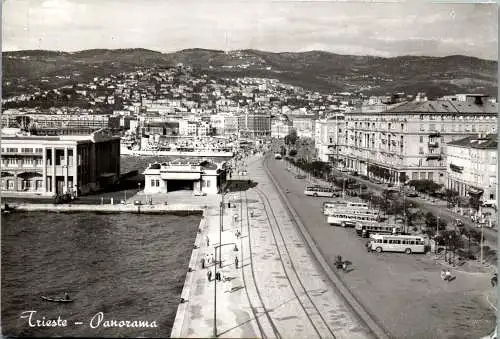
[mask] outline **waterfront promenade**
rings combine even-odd
[[[222,237],[222,275],[227,281],[217,281],[216,293],[214,276],[209,283],[207,276],[209,270],[214,271],[214,265],[210,263],[206,269],[201,266],[202,259],[214,252],[214,247],[219,245],[220,210],[219,206],[220,198],[212,199],[205,212],[190,263],[182,296],[184,302],[180,304],[170,337],[211,337],[215,336],[239,338],[244,337],[299,338],[305,337],[370,338],[374,336],[364,321],[360,320],[343,298],[311,254],[308,247],[264,171],[260,162],[261,158],[256,156],[246,159],[249,170],[248,176],[241,177],[233,175],[232,180],[242,182],[252,180],[258,184],[253,188],[232,189],[224,198],[225,202]],[[234,257],[238,257],[238,267],[235,266]],[[216,316],[216,333],[214,327],[214,315]],[[227,201],[231,202],[231,208],[227,208]],[[214,314],[215,294],[217,306]],[[239,229],[241,236],[235,235]]]

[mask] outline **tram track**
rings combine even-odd
[[[245,289],[248,300],[255,320],[261,334],[261,338],[267,338],[264,326],[259,318],[260,318],[257,308],[262,308],[268,322],[267,327],[270,327],[273,333],[275,338],[281,339],[282,337],[267,309],[257,284],[257,278],[256,280],[252,255],[251,234],[250,220],[249,215],[247,201],[247,194],[245,190],[244,195],[244,200],[242,191],[240,191],[240,231],[243,235],[243,210],[246,210],[246,222],[249,247],[249,260],[251,275],[250,279],[260,303],[259,307],[253,304],[249,292],[248,283],[245,272],[244,265],[244,261],[242,256],[242,277],[244,285],[248,287]],[[240,237],[240,247],[243,254],[243,239]],[[245,209],[242,207],[245,202]]]
[[[269,199],[261,189],[254,189],[262,200],[267,218],[269,222],[270,228],[284,273],[296,299],[319,338],[336,338],[328,323],[319,310],[309,294],[300,277],[294,264],[281,229],[277,218],[271,206]],[[296,282],[292,282],[292,278],[295,278]],[[314,321],[313,317],[320,318]],[[289,264],[285,266],[285,260]],[[323,327],[321,330],[317,327]]]
[[[330,267],[329,263],[326,262],[321,251],[319,250],[315,241],[309,234],[299,217],[293,209],[293,208],[287,200],[277,180],[271,172],[267,164],[270,158],[266,156],[262,161],[262,166],[266,174],[269,178],[273,187],[279,192],[280,199],[285,205],[290,215],[302,236],[312,250],[314,256],[318,262],[323,268],[331,283],[357,316],[367,327],[374,336],[381,339],[389,339],[388,331],[381,325],[376,317],[367,310],[345,285],[344,283]]]

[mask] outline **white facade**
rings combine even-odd
[[[318,157],[321,161],[326,162],[336,158],[342,151],[341,142],[344,141],[343,135],[345,132],[345,123],[343,114],[325,119],[316,120],[315,127],[315,133],[314,137],[315,141],[315,145]]]
[[[487,137],[470,137],[454,141],[447,144],[447,188],[451,189],[457,192],[462,196],[466,196],[472,188],[475,193],[483,192],[482,196],[484,200],[497,200],[497,171],[498,167],[497,144],[497,135],[491,135]]]
[[[207,194],[217,194],[224,185],[226,181],[226,171],[224,167],[224,163],[215,164],[207,161],[201,162],[193,160],[188,160],[178,160],[170,162],[150,164],[144,172],[145,178],[145,183],[144,194],[167,193],[177,187],[180,182],[190,190],[198,192],[203,192]]]
[[[347,134],[343,143],[342,156],[347,168],[369,176],[369,168],[377,167],[390,171],[390,176],[387,180],[398,184],[402,173],[409,179],[428,179],[445,185],[446,177],[446,142],[481,133],[496,133],[497,123],[497,105],[483,100],[481,105],[475,103],[444,101],[431,101],[408,102],[387,110],[368,114],[364,112],[353,112],[345,113]]]
[[[271,137],[276,138],[283,138],[290,134],[290,130],[292,129],[292,125],[290,121],[282,119],[278,119],[280,120],[273,120],[271,123]]]

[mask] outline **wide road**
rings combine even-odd
[[[460,219],[464,223],[465,227],[471,229],[475,228],[475,224],[471,220],[471,219],[453,212],[446,207],[446,202],[441,200],[437,200],[434,202],[420,198],[413,198],[405,197],[406,201],[423,210],[432,212],[436,216],[438,216],[449,225],[453,225],[456,219]],[[498,240],[498,230],[485,227],[483,230],[485,244],[496,249]],[[373,192],[381,193],[386,187],[382,185],[373,183],[368,180],[365,180],[358,177],[339,172],[339,175],[350,177],[362,183],[366,184],[369,189]]]
[[[264,163],[281,188],[290,190],[286,197],[327,261],[333,263],[336,255],[342,255],[344,259],[353,262],[352,269],[349,273],[339,272],[341,278],[353,293],[373,316],[378,319],[392,337],[397,338],[470,338],[482,336],[494,327],[495,313],[483,303],[483,293],[489,289],[489,274],[471,274],[455,272],[457,278],[453,283],[445,284],[440,277],[440,267],[427,255],[410,255],[390,253],[368,253],[363,246],[367,240],[359,238],[352,229],[329,226],[321,212],[322,202],[329,199],[308,197],[303,194],[305,180],[294,179],[294,174],[286,170],[286,162],[267,158]]]

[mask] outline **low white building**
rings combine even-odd
[[[447,143],[447,156],[446,160],[447,164],[447,188],[457,191],[462,196],[466,196],[470,194],[481,194],[483,200],[497,200],[497,170],[498,166],[497,149],[497,134],[490,134],[488,135],[469,137],[453,141]]]
[[[216,163],[205,160],[191,159],[179,159],[169,162],[150,164],[144,172],[145,180],[144,194],[166,193],[178,190],[189,190],[197,192],[203,192],[207,194],[217,194],[226,182],[226,173],[225,162]]]

